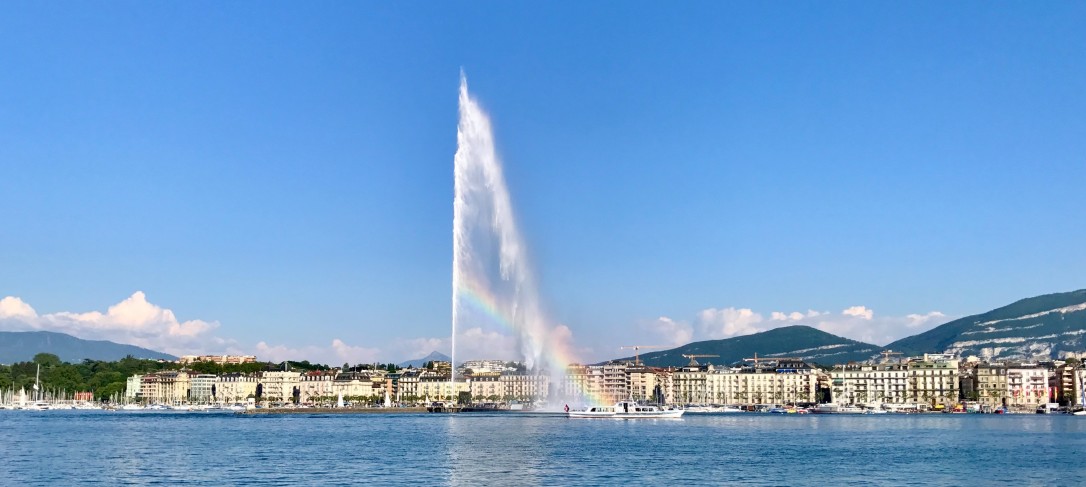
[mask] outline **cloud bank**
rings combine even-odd
[[[659,341],[676,346],[700,340],[719,339],[751,334],[791,325],[807,325],[835,335],[878,345],[885,345],[895,340],[928,330],[951,319],[939,311],[901,316],[882,316],[866,306],[858,305],[836,312],[810,310],[786,312],[776,311],[761,313],[749,308],[708,308],[698,312],[692,320],[686,321],[663,316],[642,326]]]
[[[218,322],[199,320],[180,321],[171,310],[150,303],[143,292],[137,291],[127,298],[107,309],[104,313],[99,311],[81,312],[62,312],[38,314],[31,305],[14,296],[7,296],[0,300],[0,330],[11,331],[52,331],[65,333],[84,339],[106,340],[135,345],[174,354],[194,353],[189,350],[208,351],[224,350],[237,345],[231,341],[215,336],[212,332],[220,326]]]
[[[190,354],[252,354],[262,361],[279,362],[285,360],[309,360],[337,365],[343,362],[354,364],[380,361],[380,349],[348,344],[337,337],[325,346],[300,346],[270,345],[263,341],[251,346],[243,346],[235,340],[219,336],[220,322],[195,319],[180,321],[172,310],[150,303],[143,291],[137,291],[105,311],[38,313],[32,306],[18,297],[8,296],[0,299],[0,331],[51,331],[64,333],[83,339],[104,340],[135,345],[180,356]]]

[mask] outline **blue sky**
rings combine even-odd
[[[554,321],[567,325],[586,360],[613,357],[621,342],[666,343],[727,336],[798,322],[878,343],[1032,295],[1083,288],[1086,269],[1086,116],[1086,8],[1081,3],[923,2],[742,3],[490,2],[288,4],[284,3],[20,2],[0,6],[0,297],[0,325],[5,329],[54,329],[183,352],[231,350],[329,361],[402,360],[448,343],[453,173],[459,69],[492,118],[514,205],[537,268],[544,301]]]

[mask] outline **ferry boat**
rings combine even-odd
[[[815,407],[809,409],[809,412],[816,414],[861,414],[865,411],[860,407],[827,403],[828,404],[819,404]]]
[[[461,412],[463,408],[459,404],[442,402],[438,401],[439,402],[433,402],[425,408],[429,413],[457,413]]]
[[[566,417],[573,418],[600,418],[623,419],[666,419],[681,418],[684,411],[680,409],[666,409],[653,405],[641,405],[628,401],[621,401],[612,406],[605,406],[589,407],[584,410],[578,411],[569,410]]]

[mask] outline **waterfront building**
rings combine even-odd
[[[215,383],[215,391],[214,398],[216,402],[233,404],[245,402],[249,397],[255,397],[259,383],[259,377],[254,374],[228,373],[217,377]]]
[[[1076,404],[1081,401],[1076,394],[1074,375],[1075,369],[1074,365],[1058,361],[1053,366],[1049,380],[1049,388],[1051,392],[1050,402],[1057,402],[1063,405]]]
[[[730,404],[790,404],[815,402],[819,377],[818,370],[801,360],[787,359],[778,359],[740,368],[713,371],[709,376],[709,393],[718,398],[715,402]]]
[[[626,363],[611,362],[600,366],[590,366],[590,375],[596,375],[596,380],[599,385],[600,399],[609,404],[614,403],[629,398],[626,369],[630,366]],[[592,374],[593,369],[599,373]]]
[[[348,398],[359,398],[372,399],[375,395],[373,377],[368,373],[353,371],[348,372],[341,372],[336,375],[332,384],[332,396]]]
[[[299,398],[300,403],[308,404],[312,403],[333,401],[336,397],[333,385],[336,375],[336,371],[310,371],[301,375],[299,386],[300,391]]]
[[[909,372],[906,366],[901,364],[847,364],[830,372],[832,402],[836,404],[903,404],[914,401],[909,393]]]
[[[505,399],[505,393],[503,385],[500,381],[501,372],[478,372],[470,375],[467,380],[473,402],[490,401],[497,401]]]
[[[296,392],[300,383],[301,373],[292,371],[265,371],[261,373],[260,381],[261,389],[261,400],[274,403],[278,402],[282,403],[295,401]]]
[[[676,401],[682,404],[715,402],[714,398],[709,394],[707,384],[707,377],[713,368],[712,364],[703,366],[687,366],[678,369],[673,372],[673,395]]]
[[[566,369],[561,382],[558,386],[558,394],[561,399],[568,400],[580,400],[586,397],[589,390],[589,384],[588,367],[577,364],[570,364]]]
[[[1033,364],[1017,364],[1008,366],[1006,373],[1008,405],[1019,410],[1032,410],[1048,402],[1050,394],[1048,388],[1049,374],[1046,368]]]
[[[613,362],[601,365],[586,365],[572,364],[567,367],[565,375],[558,387],[558,395],[561,399],[569,401],[579,401],[588,398],[593,398],[605,404],[611,404],[629,398],[627,370],[631,365],[625,363]]]
[[[126,386],[124,400],[127,403],[137,402],[140,396],[141,383],[143,375],[135,374],[126,379]]]
[[[167,404],[174,405],[187,403],[191,387],[191,377],[187,371],[166,371],[159,373],[160,384],[162,395],[161,402]]]
[[[638,365],[627,368],[628,381],[629,399],[636,401],[655,402],[661,402],[661,398],[662,394],[658,394],[658,386],[662,383],[659,379],[658,370],[655,368],[642,365]]]
[[[973,371],[976,399],[981,406],[986,409],[992,409],[1006,406],[1008,388],[1007,379],[1007,366],[996,364],[978,364]]]
[[[451,382],[448,376],[428,375],[419,376],[418,387],[418,393],[419,397],[433,401],[438,400],[454,401],[458,400],[461,392],[470,392],[469,385],[466,381],[459,381]]]
[[[184,371],[161,371],[156,373],[146,374],[140,378],[140,386],[139,401],[150,404],[164,404],[175,405],[187,402],[191,384],[189,374]]]
[[[503,400],[510,401],[532,402],[548,398],[550,380],[548,376],[527,371],[513,371],[511,372],[503,372],[498,378],[500,385]]]
[[[208,404],[212,402],[217,376],[212,374],[196,374],[190,376],[190,381],[189,400],[194,403],[199,404]]]
[[[1086,368],[1080,368],[1075,369],[1073,372],[1073,395],[1070,403],[1078,407],[1086,407]]]
[[[922,358],[916,358],[909,360],[907,364],[908,378],[908,393],[910,401],[916,403],[920,402],[929,404],[946,406],[958,403],[959,399],[959,373],[957,357],[951,354],[924,354]]]
[[[138,395],[139,402],[150,404],[160,403],[162,397],[159,377],[159,373],[151,373],[140,376],[140,387]]]
[[[422,373],[421,369],[407,369],[401,373],[397,382],[396,400],[400,402],[416,402],[422,399],[418,394],[418,386],[419,378]]]

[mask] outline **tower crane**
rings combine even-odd
[[[619,349],[633,349],[635,352],[635,365],[639,365],[639,350],[643,349],[647,349],[666,348],[662,346],[659,346],[631,345],[633,346],[620,346]]]
[[[758,368],[758,362],[761,361],[781,362],[782,361],[800,361],[804,359],[797,357],[778,357],[774,356],[770,357],[758,357],[758,353],[754,353],[754,356],[751,358],[744,358],[743,361],[749,361],[753,362],[755,370]]]
[[[692,367],[696,367],[700,365],[695,359],[697,358],[712,357],[720,357],[716,354],[681,354],[685,358],[689,358],[690,360],[688,366]]]
[[[883,355],[883,363],[888,363],[890,359],[891,356],[896,355],[903,355],[902,352],[895,352],[892,350],[887,350],[880,352],[880,354]]]

